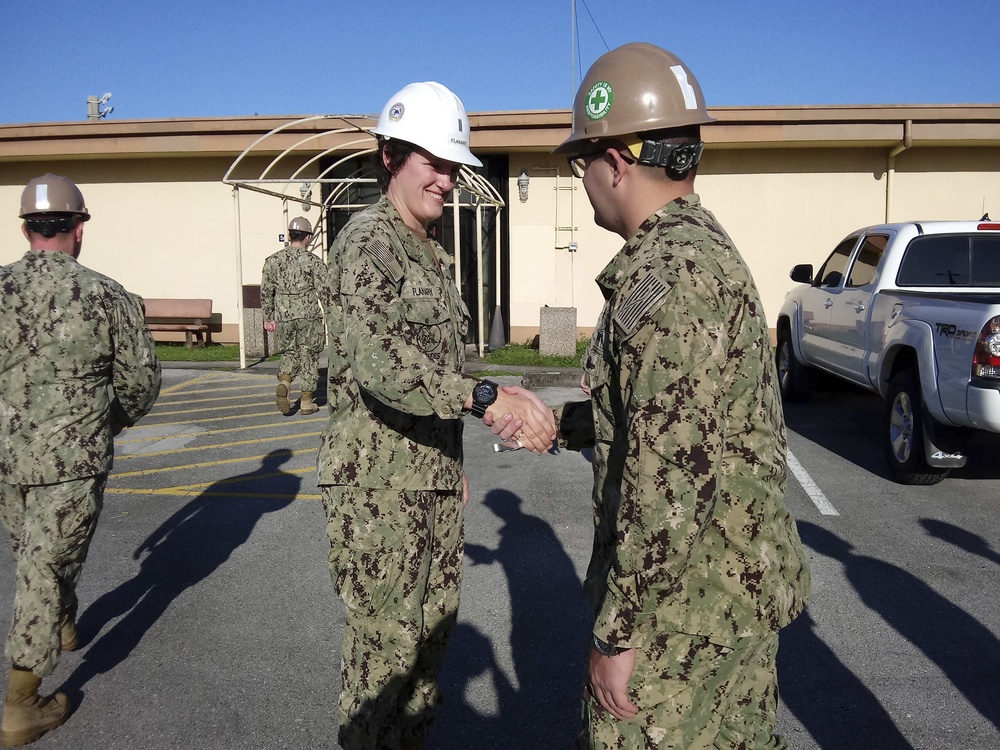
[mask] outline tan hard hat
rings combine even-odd
[[[312,227],[309,221],[304,217],[297,217],[292,219],[288,227],[288,231],[292,232],[293,231],[302,232],[312,234]]]
[[[75,183],[65,177],[49,173],[32,179],[23,190],[21,198],[20,218],[41,214],[66,213],[79,215],[83,221],[89,220],[90,215],[85,205],[83,195]]]
[[[715,121],[708,114],[701,88],[693,74],[683,62],[672,53],[648,43],[637,42],[624,45],[601,56],[589,69],[576,95],[572,115],[572,133],[553,153],[558,154],[574,154],[583,151],[587,142],[605,138],[621,138],[641,132],[703,124]]]

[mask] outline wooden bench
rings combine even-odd
[[[150,332],[184,332],[186,337],[186,346],[192,349],[196,346],[203,347],[212,340],[209,327],[212,316],[212,299],[161,299],[145,298],[145,320]]]

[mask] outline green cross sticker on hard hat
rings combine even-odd
[[[607,81],[599,81],[592,86],[588,93],[586,103],[586,113],[589,118],[593,120],[598,120],[607,115],[611,108],[614,97],[613,89]]]

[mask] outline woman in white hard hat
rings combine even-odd
[[[440,83],[424,82],[407,85],[387,102],[373,132],[377,137],[376,167],[383,198],[355,216],[338,235],[329,257],[333,301],[328,316],[330,417],[319,454],[318,471],[328,523],[330,573],[347,612],[342,649],[343,685],[340,698],[340,742],[343,748],[422,748],[440,697],[436,675],[457,616],[464,546],[462,521],[469,488],[462,469],[462,416],[470,412],[485,421],[511,416],[520,422],[518,440],[536,453],[547,450],[556,434],[550,410],[530,394],[509,395],[492,383],[463,374],[465,336],[470,318],[450,272],[451,260],[427,232],[428,224],[440,218],[463,165],[482,166],[469,149],[469,121],[460,99]]]

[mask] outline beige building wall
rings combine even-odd
[[[8,207],[0,219],[0,265],[20,258],[27,248],[16,212],[24,183],[46,170],[72,178],[81,189],[92,218],[86,225],[80,260],[85,265],[118,281],[128,290],[145,298],[207,298],[213,300],[213,341],[238,342],[238,302],[242,285],[259,285],[264,258],[284,246],[278,236],[285,234],[289,218],[302,214],[315,223],[317,211],[303,212],[298,202],[283,203],[280,199],[248,190],[239,191],[240,243],[236,242],[236,205],[232,188],[220,182],[230,163],[229,158],[189,158],[48,162],[43,165],[15,163],[3,175],[15,184],[0,185],[0,206]],[[184,341],[184,334],[157,333],[157,339]],[[297,196],[298,183],[275,189]]]
[[[890,152],[908,144],[894,159],[890,215],[893,220],[977,219],[985,212],[1000,217],[1000,105],[959,105],[916,108],[731,108],[714,112],[720,121],[705,131],[707,146],[695,187],[742,252],[759,286],[767,318],[773,323],[791,282],[787,273],[795,263],[820,263],[843,236],[854,229],[885,220],[890,179]],[[206,120],[126,121],[0,127],[0,264],[20,258],[26,248],[16,210],[24,183],[47,170],[73,178],[81,186],[94,219],[86,227],[82,261],[145,297],[208,297],[214,301],[217,341],[237,341],[242,285],[259,284],[264,257],[280,248],[289,217],[303,213],[315,224],[320,212],[246,189],[239,190],[239,224],[233,189],[220,181],[239,152],[284,121],[248,118]],[[502,214],[509,223],[511,342],[522,343],[537,335],[541,306],[575,307],[581,337],[593,328],[604,300],[593,280],[622,244],[622,239],[597,227],[581,181],[571,178],[565,160],[549,153],[564,136],[570,120],[566,111],[475,114],[474,148],[509,157],[508,205]],[[301,159],[311,159],[322,149],[359,148],[356,132],[343,142],[320,132],[330,124],[323,120],[302,126],[268,153],[245,162],[238,177],[259,176],[275,156],[315,131],[320,134]],[[523,168],[529,177],[528,200],[519,201],[517,179]],[[296,197],[300,182],[270,187]],[[317,247],[326,247],[326,237],[318,236]]]
[[[539,327],[540,307],[577,307],[577,323],[581,336],[589,334],[595,324],[604,301],[594,280],[622,244],[620,238],[596,226],[593,220],[593,212],[581,181],[572,177],[565,159],[543,154],[517,154],[510,157],[509,211],[510,223],[510,323],[512,343],[524,343],[536,337]],[[517,178],[523,169],[529,176],[528,200],[523,203],[518,198]]]
[[[859,227],[885,222],[888,151],[884,149],[710,149],[706,150],[695,186],[704,204],[716,215],[744,257],[757,283],[768,320],[773,325],[786,293],[794,285],[788,277],[793,265],[800,263],[820,264],[844,236]],[[553,161],[533,154],[511,157],[509,193],[511,197],[511,339],[518,344],[537,335],[539,306],[576,306],[581,334],[590,332],[604,302],[594,279],[624,243],[619,237],[597,227],[581,181],[569,178],[565,160]],[[1000,218],[1000,153],[995,149],[929,149],[908,151],[896,157],[891,220],[979,219],[991,206],[994,218]],[[528,202],[518,202],[516,178],[524,168],[530,177]],[[574,232],[553,232],[553,226],[574,226]],[[570,238],[578,244],[576,254],[566,250]]]

